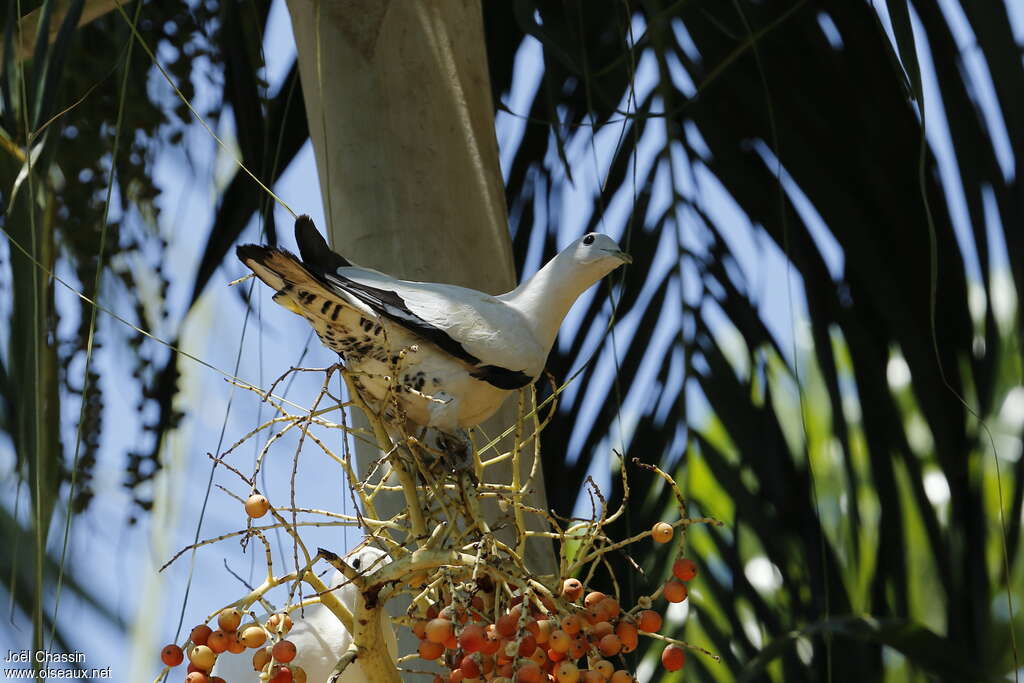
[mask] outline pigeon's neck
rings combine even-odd
[[[571,255],[563,253],[558,255],[546,264],[535,274],[512,291],[499,298],[522,313],[528,322],[536,339],[545,350],[550,350],[566,315],[578,297],[606,273],[604,268],[581,265],[574,261]]]

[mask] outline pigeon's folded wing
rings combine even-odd
[[[497,380],[510,384],[509,389],[525,385],[540,374],[546,360],[545,350],[536,339],[522,314],[494,297],[478,291],[452,285],[402,281],[368,269],[347,267],[325,275],[329,283],[383,315],[391,318],[452,355],[476,367],[480,371],[496,375],[507,375]]]

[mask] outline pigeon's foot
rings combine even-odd
[[[470,446],[468,436],[465,432],[460,430],[459,434],[449,434],[437,431],[437,449],[447,456],[448,463],[453,471],[459,471],[465,469],[469,466],[470,458],[469,459]]]

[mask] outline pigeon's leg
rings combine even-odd
[[[456,462],[466,462],[468,452],[468,437],[458,424],[458,419],[460,408],[460,400],[443,391],[434,394],[428,408],[429,424],[436,432],[435,443],[438,450],[454,456]]]
[[[429,426],[446,433],[455,433],[458,429],[458,419],[460,404],[460,400],[444,391],[440,391],[430,396],[431,399],[427,407]]]

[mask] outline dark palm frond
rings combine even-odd
[[[957,35],[966,28],[937,5],[894,1],[877,13],[870,3],[750,2],[645,2],[599,8],[594,4],[527,2],[486,8],[496,99],[511,89],[513,50],[527,43],[508,38],[512,21],[542,55],[543,81],[527,110],[511,113],[529,120],[506,176],[519,262],[543,232],[546,254],[553,251],[560,217],[538,220],[533,205],[557,206],[562,195],[590,153],[566,160],[567,150],[586,148],[593,134],[614,126],[620,146],[597,171],[608,183],[591,193],[586,229],[601,228],[616,197],[633,197],[627,237],[635,260],[618,301],[618,319],[640,319],[637,335],[619,344],[618,382],[629,411],[640,411],[625,454],[675,467],[696,510],[724,517],[732,531],[692,529],[687,543],[708,571],[697,582],[685,635],[722,653],[731,672],[747,667],[750,680],[860,680],[877,678],[889,665],[881,649],[899,651],[911,667],[954,681],[1000,676],[1010,665],[1006,620],[992,606],[1020,588],[1002,572],[992,459],[972,411],[987,419],[1020,380],[1021,258],[1019,183],[1021,64],[1004,4],[963,3],[962,11],[993,81],[997,111],[986,111]],[[561,513],[568,512],[603,443],[616,443],[617,401],[603,401],[596,419],[580,425],[576,410],[589,394],[609,395],[606,367],[581,372],[544,440],[546,453],[580,442],[579,458],[547,471],[569,495],[549,501]],[[584,341],[606,325],[600,297],[587,303],[576,335],[552,355],[548,366],[562,380],[585,358]],[[1011,577],[1018,555],[1024,467],[1015,465],[1012,485],[1003,477]],[[651,499],[643,487],[658,484],[638,474],[632,529],[647,527],[669,507],[666,491]],[[653,381],[639,371],[657,321],[676,329]],[[1007,263],[1019,306],[1010,325],[996,319],[994,287]],[[808,319],[781,333],[763,309],[772,292]],[[765,265],[772,279],[755,283],[750,267],[766,240],[793,270]],[[781,574],[776,586],[754,585],[746,577],[749,562],[762,556]],[[654,84],[636,84],[629,67],[647,60],[657,68]],[[938,472],[949,489],[949,503],[934,502],[925,483]],[[929,87],[939,94],[941,111],[925,110],[926,138],[918,107]],[[905,389],[890,383],[889,362],[905,363],[910,379]],[[981,289],[986,303],[979,319],[968,305],[970,287]],[[858,612],[872,614],[893,629],[851,621]],[[673,249],[675,266],[666,274],[651,267]],[[648,579],[666,576],[668,557],[648,568]],[[799,657],[792,646],[796,632],[813,645]],[[1008,152],[991,124],[1000,117],[1007,130]],[[956,172],[939,174],[939,153],[954,161]],[[691,671],[699,681],[716,677],[700,664]],[[967,218],[948,209],[964,197]],[[737,211],[722,212],[725,195]]]

